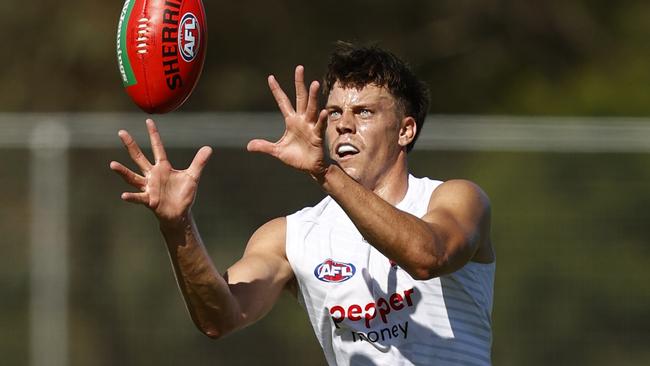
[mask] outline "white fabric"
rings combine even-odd
[[[491,333],[491,314],[495,265],[471,262],[453,274],[425,281],[417,281],[366,242],[338,204],[329,196],[312,208],[306,208],[287,217],[287,232],[286,249],[288,258],[299,284],[299,300],[307,310],[312,326],[330,365],[490,365]],[[426,213],[431,193],[442,182],[409,176],[409,186],[406,196],[396,207],[420,218]]]

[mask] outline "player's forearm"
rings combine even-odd
[[[323,189],[338,202],[367,241],[386,256],[396,262],[416,279],[430,278],[439,264],[444,260],[442,247],[443,239],[431,226],[419,218],[396,208],[371,191],[362,186],[350,177],[337,166],[333,165],[328,170],[324,177],[319,180]]]
[[[194,221],[190,213],[182,223],[174,225],[161,224],[160,228],[166,241],[172,263],[178,284],[193,321],[202,332],[212,338],[217,338],[222,336],[238,327],[240,315],[238,303],[233,296],[225,279],[218,273],[203,244]]]

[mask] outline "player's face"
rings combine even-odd
[[[359,89],[353,88],[343,88],[337,83],[332,89],[329,95],[326,107],[328,114],[327,136],[330,155],[350,176],[368,188],[374,189],[383,175],[387,173],[396,162],[402,147],[399,143],[400,121],[400,109],[395,99],[387,89],[372,84]]]

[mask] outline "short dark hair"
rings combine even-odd
[[[373,84],[379,87],[385,87],[392,95],[403,110],[405,116],[410,116],[415,119],[417,128],[415,138],[407,147],[407,152],[411,151],[421,131],[429,106],[429,92],[426,84],[417,78],[408,65],[393,54],[376,46],[356,46],[350,43],[339,41],[330,57],[327,72],[324,78],[324,86],[323,91],[326,97],[337,82],[343,87],[353,87],[360,89],[367,85]]]

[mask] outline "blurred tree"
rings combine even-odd
[[[433,113],[559,114],[564,115],[650,115],[647,87],[650,83],[650,2],[641,0],[607,1],[415,0],[405,3],[356,0],[307,3],[294,0],[205,3],[209,21],[209,52],[202,80],[182,111],[217,110],[276,110],[265,83],[267,73],[274,73],[289,86],[294,64],[305,63],[309,78],[319,78],[334,40],[377,42],[410,61],[433,89]],[[649,361],[650,318],[648,228],[650,157],[640,154],[583,155],[540,153],[421,153],[416,150],[411,163],[415,173],[444,179],[462,177],[477,181],[490,195],[494,205],[494,235],[499,261],[494,316],[494,365],[646,365]],[[109,365],[248,364],[264,361],[273,364],[322,363],[321,354],[303,313],[293,300],[285,299],[264,322],[220,342],[209,341],[193,330],[174,283],[154,221],[140,210],[132,210],[117,199],[124,185],[106,169],[106,162],[121,155],[116,151],[72,151],[71,166],[78,168],[71,206],[72,213],[71,354],[72,365]],[[37,0],[28,4],[1,0],[0,13],[7,15],[0,24],[3,40],[0,111],[137,111],[121,88],[115,57],[115,30],[122,1],[72,1]],[[239,257],[244,243],[256,226],[276,215],[283,215],[317,200],[320,194],[302,175],[292,173],[265,158],[233,151],[219,151],[205,174],[197,214],[205,239],[220,269]],[[6,365],[28,363],[28,223],[29,153],[18,149],[2,151],[0,231],[4,240],[0,266],[0,352]],[[170,152],[175,161],[189,161],[192,151]]]
[[[272,72],[289,84],[295,63],[305,63],[309,78],[319,78],[333,43],[340,39],[364,43],[379,43],[410,61],[419,74],[427,80],[433,91],[432,112],[442,113],[556,114],[569,115],[649,115],[650,111],[646,89],[650,81],[650,47],[647,40],[650,35],[650,3],[642,0],[627,0],[616,2],[577,0],[526,1],[508,0],[440,1],[416,0],[406,3],[338,0],[306,4],[297,0],[271,1],[205,2],[209,23],[209,43],[207,60],[201,82],[183,110],[267,110],[275,108],[265,85],[265,76]],[[136,110],[121,89],[115,58],[115,30],[122,1],[57,2],[50,0],[39,0],[31,8],[15,2],[3,2],[0,7],[4,14],[11,14],[0,25],[5,45],[4,72],[0,74],[0,111],[77,111]]]

